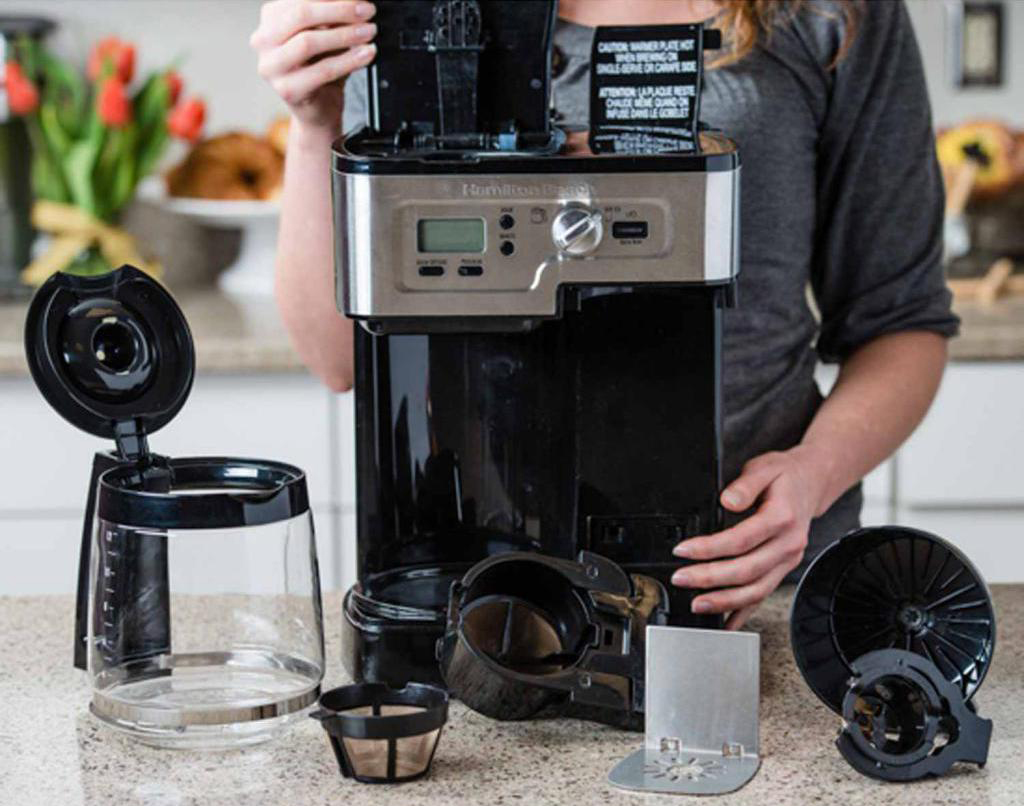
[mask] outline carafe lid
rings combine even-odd
[[[154,279],[134,267],[126,265],[105,275],[85,277],[56,273],[36,292],[28,311],[25,332],[26,355],[33,379],[51,406],[72,424],[91,434],[122,441],[129,437],[137,438],[144,453],[144,435],[157,431],[172,419],[187,399],[194,376],[195,358],[193,342],[186,319],[171,295]]]

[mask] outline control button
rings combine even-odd
[[[481,276],[483,272],[483,267],[479,265],[463,265],[458,268],[458,275],[466,277],[474,277]]]
[[[511,256],[515,251],[515,245],[512,241],[508,240],[502,240],[499,249],[501,253],[506,256]]]
[[[442,276],[444,273],[444,267],[439,265],[424,265],[418,267],[419,276],[430,277]]]
[[[603,235],[603,221],[601,213],[582,205],[571,205],[561,210],[555,217],[552,224],[552,236],[555,246],[562,252],[571,256],[581,256],[591,253],[599,244]]]
[[[614,238],[621,239],[644,239],[648,237],[648,221],[617,221],[612,223],[612,232]]]
[[[507,230],[512,228],[515,224],[515,219],[512,215],[508,214],[502,214],[499,219],[499,225],[503,230]]]

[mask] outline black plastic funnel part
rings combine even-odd
[[[195,363],[194,348],[188,325],[177,303],[157,281],[132,266],[125,266],[107,274],[85,278],[57,272],[37,291],[29,307],[25,331],[26,356],[33,379],[51,406],[73,425],[93,435],[123,441],[128,434],[143,437],[158,430],[173,418],[187,399],[193,380]]]
[[[957,548],[935,535],[906,527],[884,526],[856,530],[826,548],[807,569],[794,596],[791,618],[791,642],[797,665],[810,688],[834,711],[840,714],[856,659],[875,650],[900,649],[927,658],[960,692],[963,700],[969,700],[980,686],[990,665],[995,642],[995,617],[988,589],[979,572]]]
[[[960,689],[946,678],[932,662],[923,657],[904,650],[889,649],[871,652],[857,659],[842,706],[844,726],[836,741],[837,747],[848,763],[864,775],[886,781],[906,781],[945,774],[954,762],[986,764],[993,723],[978,716],[962,698]]]
[[[429,771],[448,712],[448,695],[442,688],[413,682],[398,690],[382,684],[351,684],[321,694],[318,708],[309,715],[319,721],[327,733],[342,775],[364,783],[402,783],[424,777]]]

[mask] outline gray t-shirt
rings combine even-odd
[[[831,0],[815,0],[737,64],[706,71],[700,118],[738,142],[742,160],[739,306],[726,312],[724,353],[725,479],[732,480],[750,457],[797,445],[823,399],[813,377],[817,360],[840,361],[863,344],[886,333],[915,329],[955,335],[958,325],[940,266],[943,192],[934,150],[930,110],[918,47],[902,1],[868,2],[854,44],[836,68],[829,70],[843,37],[843,21]],[[562,63],[553,83],[553,102],[560,124],[587,126],[592,29],[560,21],[554,38]],[[858,525],[862,497],[858,484],[813,523],[805,566],[823,547]],[[346,132],[366,120],[366,80],[357,77],[347,83],[344,122]],[[805,293],[809,283],[821,318],[810,309]]]

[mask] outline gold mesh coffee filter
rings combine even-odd
[[[342,775],[366,783],[397,783],[415,780],[428,772],[447,717],[448,695],[443,689],[429,685],[411,683],[400,689],[394,689],[382,684],[360,684],[341,687],[324,693],[319,700],[319,708],[310,715],[321,723],[327,733]]]

